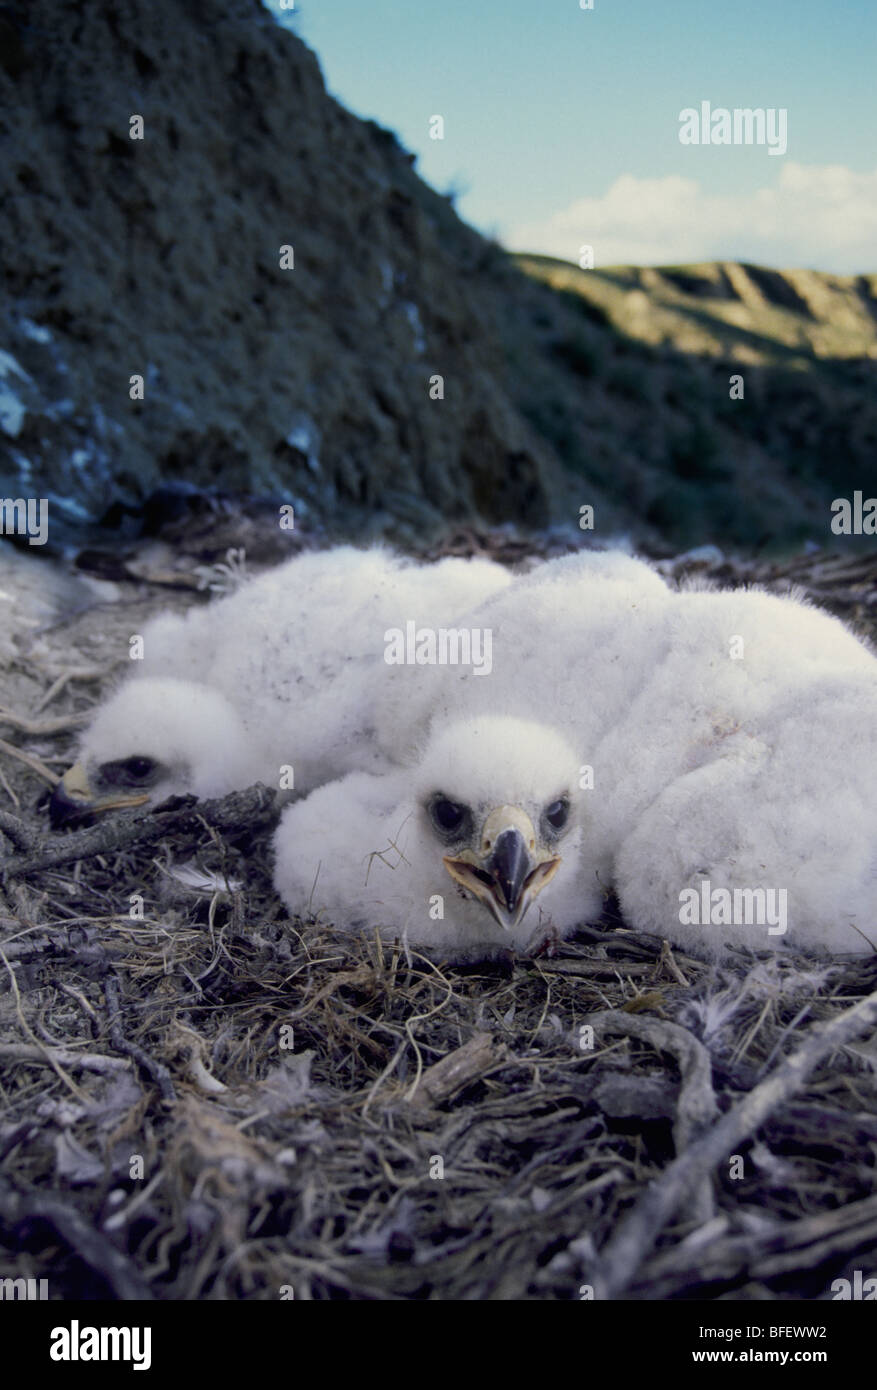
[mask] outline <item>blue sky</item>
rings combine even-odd
[[[877,100],[873,95],[877,65],[877,6],[873,0],[745,0],[729,6],[714,0],[594,0],[594,10],[582,10],[575,0],[298,0],[291,26],[318,54],[329,90],[351,110],[395,129],[405,147],[417,153],[419,173],[439,190],[458,187],[460,215],[509,246],[577,258],[580,244],[592,244],[597,265],[629,260],[652,264],[723,257],[852,273],[877,269]],[[679,142],[679,112],[707,100],[715,107],[786,108],[789,146],[784,155],[770,155],[766,146],[685,146]],[[429,139],[429,117],[444,116],[444,140]]]

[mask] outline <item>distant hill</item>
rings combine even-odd
[[[31,0],[0,7],[0,237],[5,253],[0,324],[0,493],[50,496],[72,525],[102,516],[115,523],[168,484],[293,501],[302,528],[421,541],[449,523],[576,528],[581,504],[594,505],[597,538],[625,532],[656,549],[714,541],[748,549],[826,540],[830,498],[868,485],[875,472],[875,281],[731,266],[585,271],[540,257],[510,257],[460,221],[449,200],[425,185],[391,131],[354,117],[327,95],[315,56],[252,0],[139,0],[84,8]],[[745,400],[729,401],[728,376],[744,373]],[[129,399],[129,377],[145,376],[146,400]],[[144,117],[144,140],[128,139],[133,114]],[[283,245],[294,247],[294,269],[279,268]],[[433,377],[443,377],[444,400],[429,396]]]
[[[673,544],[688,544],[698,537],[743,548],[788,548],[807,539],[836,545],[828,530],[830,499],[860,489],[877,493],[877,275],[843,277],[811,271],[777,271],[750,265],[723,263],[644,269],[625,267],[587,270],[547,257],[519,254],[515,262],[531,281],[532,293],[507,302],[505,337],[519,405],[571,466],[603,489],[614,503],[624,499],[640,521],[655,527]],[[730,377],[742,375],[743,399],[731,399]]]
[[[739,363],[810,369],[815,359],[847,361],[870,359],[877,366],[877,275],[840,276],[812,270],[779,271],[742,263],[722,262],[652,268],[621,266],[587,271],[548,256],[518,255],[515,260],[526,273],[560,291],[574,293],[592,307],[597,322],[604,318],[619,332],[653,346],[666,345],[695,356],[730,358]]]

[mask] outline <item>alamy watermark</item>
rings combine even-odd
[[[59,1325],[51,1330],[50,1358],[54,1361],[131,1361],[133,1371],[148,1370],[151,1365],[151,1327],[127,1327],[81,1326],[77,1319],[72,1319],[68,1327]]]
[[[832,1295],[832,1301],[877,1301],[877,1277],[873,1276],[866,1278],[863,1271],[855,1268],[852,1280],[842,1277],[833,1281],[831,1285]]]
[[[44,545],[47,539],[48,527],[48,500],[44,498],[37,499],[33,498],[23,499],[1,498],[0,503],[0,534],[27,536],[30,545]]]
[[[389,628],[384,635],[385,648],[384,657],[386,664],[472,666],[474,675],[488,675],[492,669],[492,630],[476,628],[418,628],[415,621],[409,619],[403,628]]]
[[[865,498],[862,491],[855,490],[851,501],[847,498],[836,498],[831,502],[832,519],[830,524],[832,533],[839,535],[877,535],[877,497]]]
[[[712,108],[710,101],[701,101],[700,108],[685,108],[679,114],[679,142],[685,145],[766,145],[771,156],[781,156],[787,152],[788,114],[787,108]]]
[[[38,1279],[31,1277],[0,1277],[0,1301],[28,1301],[49,1300],[48,1281],[45,1277]]]
[[[702,879],[699,888],[691,887],[679,891],[679,922],[685,925],[752,925],[767,926],[769,935],[786,934],[788,889],[762,888],[713,888],[709,879]]]

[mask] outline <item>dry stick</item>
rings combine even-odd
[[[489,1033],[478,1032],[466,1043],[447,1054],[422,1073],[419,1086],[412,1099],[414,1106],[438,1105],[478,1079],[507,1055],[506,1047]]]
[[[587,961],[558,959],[554,960],[548,959],[539,962],[539,969],[547,974],[560,974],[569,976],[602,977],[622,974],[634,978],[654,974],[654,963],[629,963],[609,960]]]
[[[108,673],[106,669],[98,668],[68,668],[59,673],[34,707],[34,713],[38,714],[51,703],[71,680],[96,681],[104,681]],[[45,721],[52,726],[51,732],[59,732],[66,727],[71,727],[69,719],[77,720],[82,724],[92,717],[86,712],[85,714],[63,716],[54,720]],[[46,732],[45,728],[38,728],[34,732]]]
[[[806,1268],[813,1268],[831,1257],[867,1248],[877,1234],[877,1196],[872,1196],[839,1209],[806,1217],[760,1234],[733,1235],[710,1239],[708,1246],[687,1249],[685,1243],[657,1256],[648,1266],[647,1290],[652,1298],[665,1298],[690,1291],[693,1285],[731,1281],[745,1274],[750,1279],[763,1280],[800,1269],[806,1260]],[[642,1288],[646,1281],[639,1278],[635,1287]]]
[[[667,1223],[671,1220],[686,1194],[766,1120],[773,1110],[799,1091],[811,1072],[828,1056],[877,1023],[877,993],[873,993],[825,1025],[811,1031],[803,1045],[680,1156],[653,1182],[621,1223],[600,1254],[592,1281],[596,1298],[620,1298]]]
[[[4,811],[0,811],[0,829],[11,841],[16,849],[29,853],[37,850],[41,843],[41,837],[16,816]]]
[[[120,1300],[151,1300],[153,1296],[149,1288],[129,1259],[68,1202],[57,1196],[44,1192],[16,1190],[7,1180],[0,1178],[0,1226],[19,1229],[23,1221],[42,1221],[51,1226],[63,1242],[109,1285],[115,1297]]]
[[[27,718],[0,706],[0,723],[7,724],[21,732],[35,736],[52,736],[83,727],[92,720],[93,714],[88,712],[65,715],[40,721]]]
[[[648,1043],[657,1050],[667,1052],[676,1058],[683,1079],[673,1126],[674,1144],[677,1155],[682,1154],[693,1140],[715,1120],[719,1113],[712,1086],[711,1061],[707,1049],[689,1032],[678,1025],[661,1020],[617,1011],[602,1011],[588,1019],[598,1033],[611,1033],[631,1036]],[[693,1215],[700,1225],[714,1215],[712,1184],[707,1176],[694,1188]]]
[[[8,972],[19,1023],[23,1032],[32,1039],[33,1044],[47,1059],[48,1063],[76,1097],[81,1101],[88,1099],[85,1094],[67,1074],[63,1067],[52,1055],[52,1049],[42,1042],[31,1029],[24,1015],[18,982],[15,971],[8,959],[4,950],[0,946],[0,960]]]
[[[104,1074],[115,1073],[122,1070],[129,1071],[131,1064],[125,1059],[91,1053],[80,1053],[71,1049],[52,1047],[42,1048],[26,1044],[10,1044],[0,1043],[0,1061],[34,1062],[51,1067],[56,1063],[71,1070],[80,1069]]]
[[[806,1135],[815,1125],[819,1128],[834,1126],[850,1140],[860,1141],[877,1140],[877,1116],[861,1111],[849,1111],[820,1104],[816,1105],[805,1103],[784,1107],[782,1114],[771,1121],[771,1129],[779,1135],[794,1133],[794,1127],[798,1126],[798,1134],[803,1127]]]
[[[692,1138],[714,1121],[719,1113],[712,1086],[710,1056],[707,1050],[688,1030],[667,1021],[619,1011],[602,1011],[587,1018],[598,1034],[609,1033],[632,1036],[648,1043],[657,1050],[668,1052],[677,1059],[682,1075],[682,1086],[674,1131],[678,1148],[687,1147]]]
[[[0,860],[0,872],[9,877],[26,877],[49,868],[119,850],[132,845],[155,843],[170,832],[190,831],[203,832],[203,821],[220,830],[251,829],[270,824],[279,811],[278,794],[258,783],[249,789],[233,792],[223,798],[201,802],[190,796],[178,799],[182,804],[139,817],[121,817],[100,823],[87,829],[38,841],[32,852]]]
[[[25,1120],[12,1128],[6,1135],[0,1145],[0,1164],[22,1143],[36,1136],[40,1132],[41,1124],[32,1120]]]
[[[25,764],[46,781],[53,788],[60,780],[59,776],[53,772],[43,761],[34,755],[28,754],[0,737],[0,751]]]
[[[119,995],[117,983],[109,974],[104,981],[104,991],[109,1019],[110,1040],[115,1048],[135,1060],[152,1078],[158,1086],[164,1101],[176,1101],[176,1095],[169,1070],[150,1056],[144,1049],[126,1039],[122,1031]]]
[[[675,959],[672,949],[668,940],[663,940],[661,952],[657,964],[664,964],[675,980],[686,988],[690,987],[690,982],[684,974]]]
[[[20,810],[20,799],[9,783],[1,767],[0,768],[0,782],[7,793],[10,799],[13,803],[17,811]]]

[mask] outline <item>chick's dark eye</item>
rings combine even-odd
[[[467,808],[451,801],[446,798],[438,798],[432,804],[430,809],[434,821],[440,830],[446,833],[451,833],[457,830],[462,826],[467,814]]]
[[[99,771],[99,782],[105,787],[142,787],[155,781],[160,771],[160,764],[154,759],[144,756],[137,755],[132,757],[102,764]]]
[[[569,815],[569,801],[565,798],[561,798],[549,805],[545,811],[545,819],[553,829],[560,830],[566,825]]]
[[[154,772],[156,765],[153,759],[137,756],[125,760],[124,767],[126,773],[133,779],[139,781],[148,777]]]

